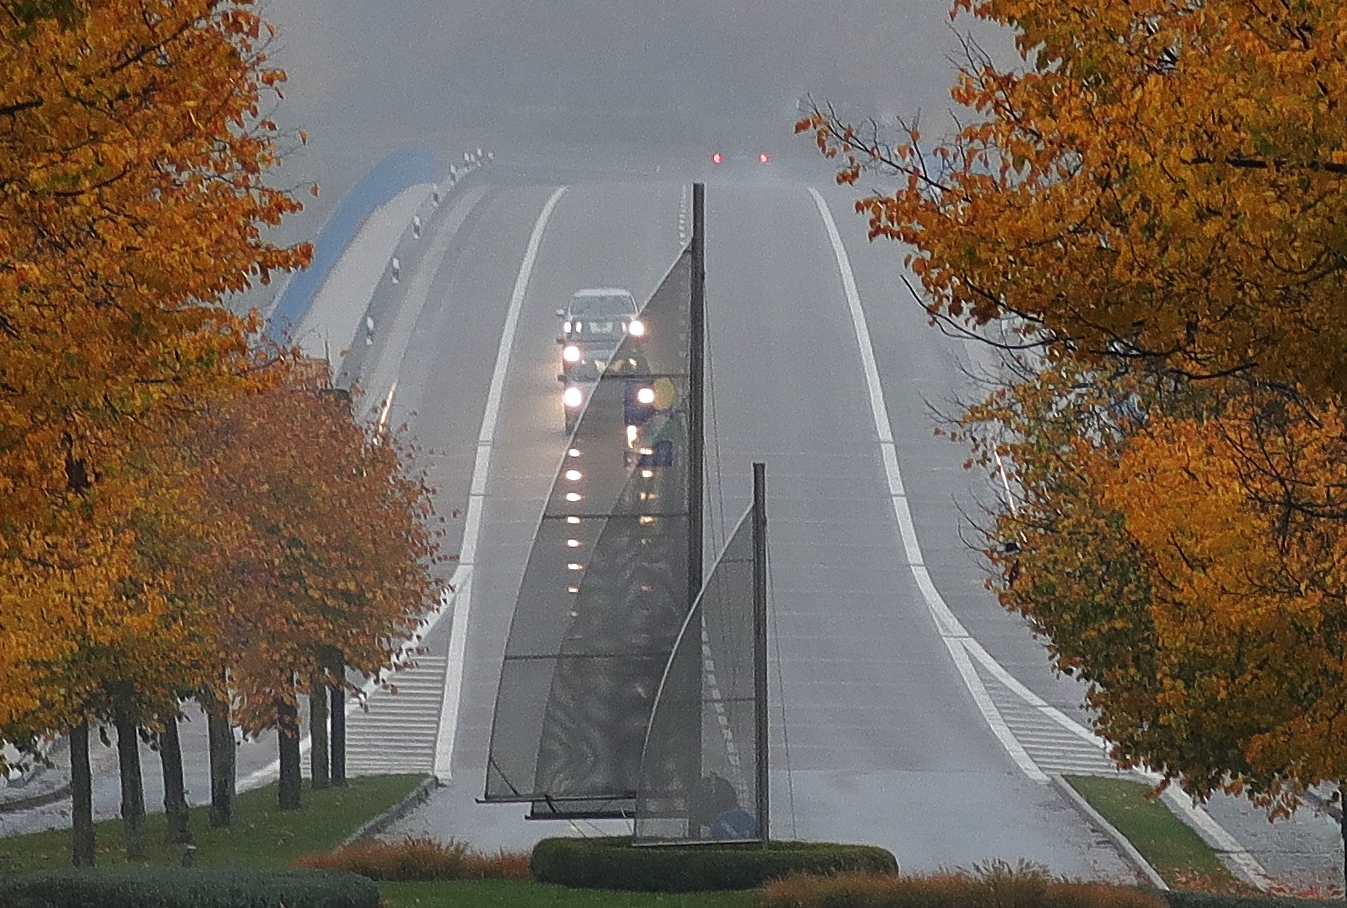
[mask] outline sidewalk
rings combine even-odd
[[[70,823],[69,754],[65,741],[61,740],[54,745],[51,755],[54,766],[33,773],[30,782],[21,786],[0,784],[0,837],[68,827]],[[188,803],[194,805],[208,804],[210,799],[208,745],[205,717],[193,703],[186,706],[188,720],[179,724]],[[103,744],[95,732],[91,737],[90,754],[94,791],[94,820],[114,819],[120,816],[120,786],[116,747]],[[240,790],[267,784],[274,776],[254,778],[249,786],[249,777],[270,766],[277,758],[277,746],[274,734],[242,742],[238,748],[237,778]],[[139,747],[147,810],[158,813],[163,811],[163,785],[159,754],[141,742]],[[115,743],[115,732],[109,729],[109,738]]]
[[[62,739],[53,745],[47,756],[53,764],[49,767],[28,758],[28,768],[26,772],[16,774],[6,781],[0,783],[0,816],[49,805],[70,797],[69,751],[67,739]],[[14,755],[10,753],[8,757],[13,760]]]
[[[1206,812],[1239,843],[1246,852],[1261,865],[1273,882],[1272,892],[1310,897],[1335,897],[1341,895],[1343,883],[1343,860],[1342,837],[1338,822],[1326,813],[1308,804],[1301,807],[1291,818],[1270,823],[1265,811],[1255,807],[1245,798],[1217,794],[1206,806]],[[1204,835],[1226,863],[1231,865],[1231,856]]]

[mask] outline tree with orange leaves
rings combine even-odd
[[[220,541],[206,557],[229,683],[216,686],[215,701],[233,704],[233,717],[248,735],[275,727],[281,744],[283,810],[299,807],[298,697],[304,694],[321,696],[327,688],[356,690],[345,677],[347,668],[367,678],[381,678],[412,657],[403,651],[423,615],[435,606],[441,586],[436,580],[437,550],[428,489],[411,470],[409,456],[396,441],[356,423],[344,393],[308,385],[293,376],[276,388],[234,402],[207,423],[196,445],[202,456],[202,487],[219,515]]]
[[[966,413],[962,424],[981,463],[1012,493],[987,530],[987,553],[1001,575],[995,587],[1002,604],[1026,617],[1047,642],[1055,668],[1085,680],[1097,730],[1112,742],[1112,754],[1123,766],[1148,766],[1201,800],[1218,791],[1246,794],[1277,818],[1295,809],[1307,788],[1347,778],[1343,720],[1347,705],[1347,485],[1338,478],[1347,455],[1347,421],[1335,405],[1312,405],[1286,390],[1235,379],[1192,383],[1163,372],[1120,368],[1105,373],[1065,357],[1038,363]]]
[[[262,232],[300,206],[289,192],[268,185],[280,137],[261,106],[285,79],[262,52],[269,31],[246,0],[199,0],[170,4],[139,0],[0,2],[0,338],[0,493],[6,501],[0,535],[0,673],[26,681],[0,697],[0,726],[11,739],[71,730],[75,768],[75,862],[93,862],[87,763],[88,725],[115,664],[98,656],[173,623],[164,590],[133,583],[138,545],[134,518],[145,486],[134,460],[168,417],[246,392],[256,383],[250,338],[258,323],[219,306],[220,296],[307,261],[308,248],[278,248]]]
[[[975,111],[951,137],[932,140],[901,121],[894,135],[872,125],[846,123],[820,108],[797,124],[842,164],[839,181],[855,182],[866,169],[897,177],[893,192],[876,192],[857,202],[873,237],[890,237],[913,247],[908,260],[934,316],[982,323],[1010,313],[1094,363],[1117,356],[1160,360],[1169,369],[1196,377],[1247,372],[1300,389],[1316,399],[1347,393],[1347,321],[1341,318],[1341,291],[1347,270],[1347,100],[1347,6],[1336,0],[1265,4],[1244,0],[1186,3],[1155,0],[1075,5],[1054,0],[955,0],[953,7],[1014,30],[1022,62],[1002,69],[972,46],[951,93],[955,101]]]
[[[1340,723],[1347,627],[1339,563],[1347,510],[1347,431],[1339,414],[1347,389],[1347,327],[1340,304],[1347,267],[1347,125],[1342,99],[1347,96],[1347,6],[1333,0],[1264,4],[1241,0],[1068,4],[1052,0],[954,0],[953,8],[1014,30],[1021,61],[1001,68],[970,43],[951,97],[974,110],[950,137],[924,138],[913,122],[852,124],[819,107],[796,125],[840,164],[839,183],[855,183],[865,173],[890,174],[897,184],[857,202],[873,236],[901,240],[924,305],[933,316],[967,328],[1003,318],[1040,354],[998,394],[969,412],[968,421],[986,427],[979,456],[1005,464],[1021,497],[998,518],[989,553],[1003,571],[1002,600],[1048,636],[1057,664],[1090,680],[1100,730],[1113,740],[1119,760],[1152,764],[1199,797],[1219,788],[1247,791],[1277,811],[1291,808],[1303,786],[1344,777]]]
[[[1133,440],[1104,478],[1106,505],[1121,515],[1128,534],[1147,552],[1153,593],[1151,613],[1162,654],[1156,669],[1169,732],[1207,743],[1204,766],[1191,742],[1165,752],[1143,729],[1121,736],[1137,754],[1172,765],[1187,789],[1202,797],[1215,790],[1246,791],[1279,813],[1292,809],[1304,788],[1347,778],[1347,750],[1342,744],[1347,703],[1347,502],[1341,482],[1333,481],[1347,452],[1347,423],[1335,405],[1309,407],[1275,392],[1243,390],[1218,396],[1207,390],[1204,411],[1182,418],[1158,418]]]

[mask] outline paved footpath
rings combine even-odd
[[[20,787],[0,783],[0,837],[49,829],[67,828],[70,822],[69,775],[69,755],[65,740],[60,740],[49,755],[55,765],[36,774],[29,783]],[[189,720],[179,725],[188,802],[193,805],[208,804],[210,799],[208,745],[205,717],[193,703],[185,707]],[[91,738],[90,758],[94,782],[94,816],[96,820],[115,819],[120,815],[120,794],[116,748],[101,742],[96,732]],[[269,733],[259,738],[241,742],[238,751],[238,784],[240,791],[265,784],[277,776],[270,768],[277,759],[277,746],[274,734]],[[140,753],[147,811],[162,812],[163,788],[159,755],[141,742]],[[44,800],[40,805],[16,809],[12,807],[35,798]],[[115,730],[108,729],[109,738],[115,745]],[[48,802],[44,796],[57,798]]]
[[[1290,818],[1270,823],[1265,811],[1251,805],[1246,798],[1218,795],[1207,805],[1207,813],[1238,842],[1267,872],[1273,882],[1272,891],[1315,897],[1339,896],[1342,892],[1343,872],[1343,850],[1341,832],[1337,821],[1322,811],[1306,804]],[[1228,865],[1230,856],[1222,854]]]

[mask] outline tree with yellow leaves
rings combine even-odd
[[[1151,612],[1164,651],[1157,672],[1167,724],[1197,740],[1225,740],[1228,754],[1213,749],[1205,766],[1180,748],[1170,757],[1139,731],[1132,749],[1152,761],[1158,756],[1182,772],[1184,788],[1203,796],[1216,789],[1245,790],[1280,813],[1294,806],[1303,788],[1347,778],[1347,748],[1342,747],[1347,690],[1347,538],[1342,485],[1333,481],[1347,452],[1347,426],[1336,406],[1310,407],[1272,392],[1242,392],[1219,399],[1196,417],[1158,419],[1133,441],[1107,477],[1106,503],[1123,516],[1127,532],[1148,552],[1154,597]]]
[[[88,729],[112,670],[100,653],[141,651],[141,643],[172,623],[172,606],[164,590],[136,583],[136,515],[145,486],[134,460],[168,415],[249,391],[255,362],[248,343],[257,321],[236,316],[217,303],[221,295],[307,261],[308,248],[281,248],[264,239],[263,230],[300,207],[289,192],[268,185],[280,137],[261,106],[285,79],[262,52],[269,31],[247,0],[198,0],[169,4],[145,0],[51,0],[47,2],[0,2],[0,338],[0,494],[7,503],[0,526],[0,673],[25,680],[0,697],[0,727],[12,738],[71,730],[75,765],[74,858],[77,865],[93,861],[87,758]]]
[[[1182,3],[1154,0],[1079,5],[1050,0],[955,0],[953,8],[1014,29],[1022,61],[1018,68],[1000,68],[971,45],[951,97],[975,111],[953,136],[932,142],[909,122],[890,137],[880,128],[844,123],[820,108],[796,125],[843,165],[839,180],[853,182],[867,169],[897,176],[895,191],[873,193],[858,203],[872,234],[911,244],[909,262],[933,315],[982,322],[1011,313],[1095,363],[1116,356],[1159,359],[1170,369],[1196,377],[1248,372],[1301,389],[1316,399],[1347,392],[1347,321],[1341,318],[1342,287],[1347,269],[1347,56],[1347,5],[1335,0],[1267,4],[1246,0]]]
[[[857,202],[873,236],[900,240],[929,313],[964,327],[1004,318],[1041,357],[967,417],[990,430],[980,441],[982,457],[1004,461],[1023,499],[998,517],[990,554],[1003,571],[1002,599],[1048,636],[1058,666],[1088,678],[1100,728],[1123,761],[1150,763],[1200,797],[1220,787],[1247,791],[1276,810],[1292,807],[1302,786],[1343,777],[1339,726],[1347,613],[1339,567],[1347,514],[1347,431],[1339,414],[1347,388],[1347,322],[1340,317],[1347,262],[1347,57],[1347,5],[1331,0],[1264,4],[1243,0],[1185,3],[1152,0],[1076,5],[1053,0],[954,0],[953,9],[1014,29],[1021,60],[1001,68],[970,43],[951,97],[974,111],[949,137],[924,138],[914,122],[852,124],[819,107],[796,125],[840,164],[839,183],[854,183],[865,173],[890,174],[897,184]]]
[[[1112,755],[1124,766],[1148,766],[1201,800],[1218,791],[1246,794],[1276,817],[1293,811],[1307,788],[1347,778],[1347,749],[1342,746],[1347,696],[1347,487],[1339,477],[1347,452],[1347,423],[1334,405],[1312,406],[1282,389],[1234,379],[1196,383],[1126,366],[1103,372],[1068,358],[1049,358],[967,410],[962,429],[973,443],[976,461],[989,468],[1011,493],[987,531],[987,553],[999,570],[998,597],[1046,639],[1056,668],[1085,680],[1097,730],[1112,742]]]

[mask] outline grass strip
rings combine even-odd
[[[459,908],[466,905],[475,908],[748,908],[756,903],[760,890],[673,894],[575,889],[516,880],[475,880],[455,882],[383,882],[379,884],[380,895],[393,908]]]
[[[298,855],[330,850],[367,821],[395,806],[424,780],[423,774],[355,777],[343,788],[313,789],[306,784],[300,811],[279,811],[276,783],[239,794],[237,804],[237,825],[231,829],[212,829],[209,825],[209,809],[205,806],[191,808],[190,828],[198,848],[198,866],[234,866],[258,868],[287,867]],[[65,867],[70,865],[71,833],[69,828],[0,838],[0,855],[9,855],[15,872]],[[161,812],[146,817],[147,865],[176,866],[182,863],[183,845],[165,845],[166,821]],[[96,822],[98,866],[126,865],[122,823],[119,819]]]
[[[1242,892],[1249,891],[1218,858],[1214,850],[1192,829],[1181,821],[1161,801],[1146,796],[1152,787],[1144,783],[1123,779],[1086,776],[1064,776],[1065,780],[1133,845],[1170,886],[1177,889],[1200,889],[1216,892]]]

